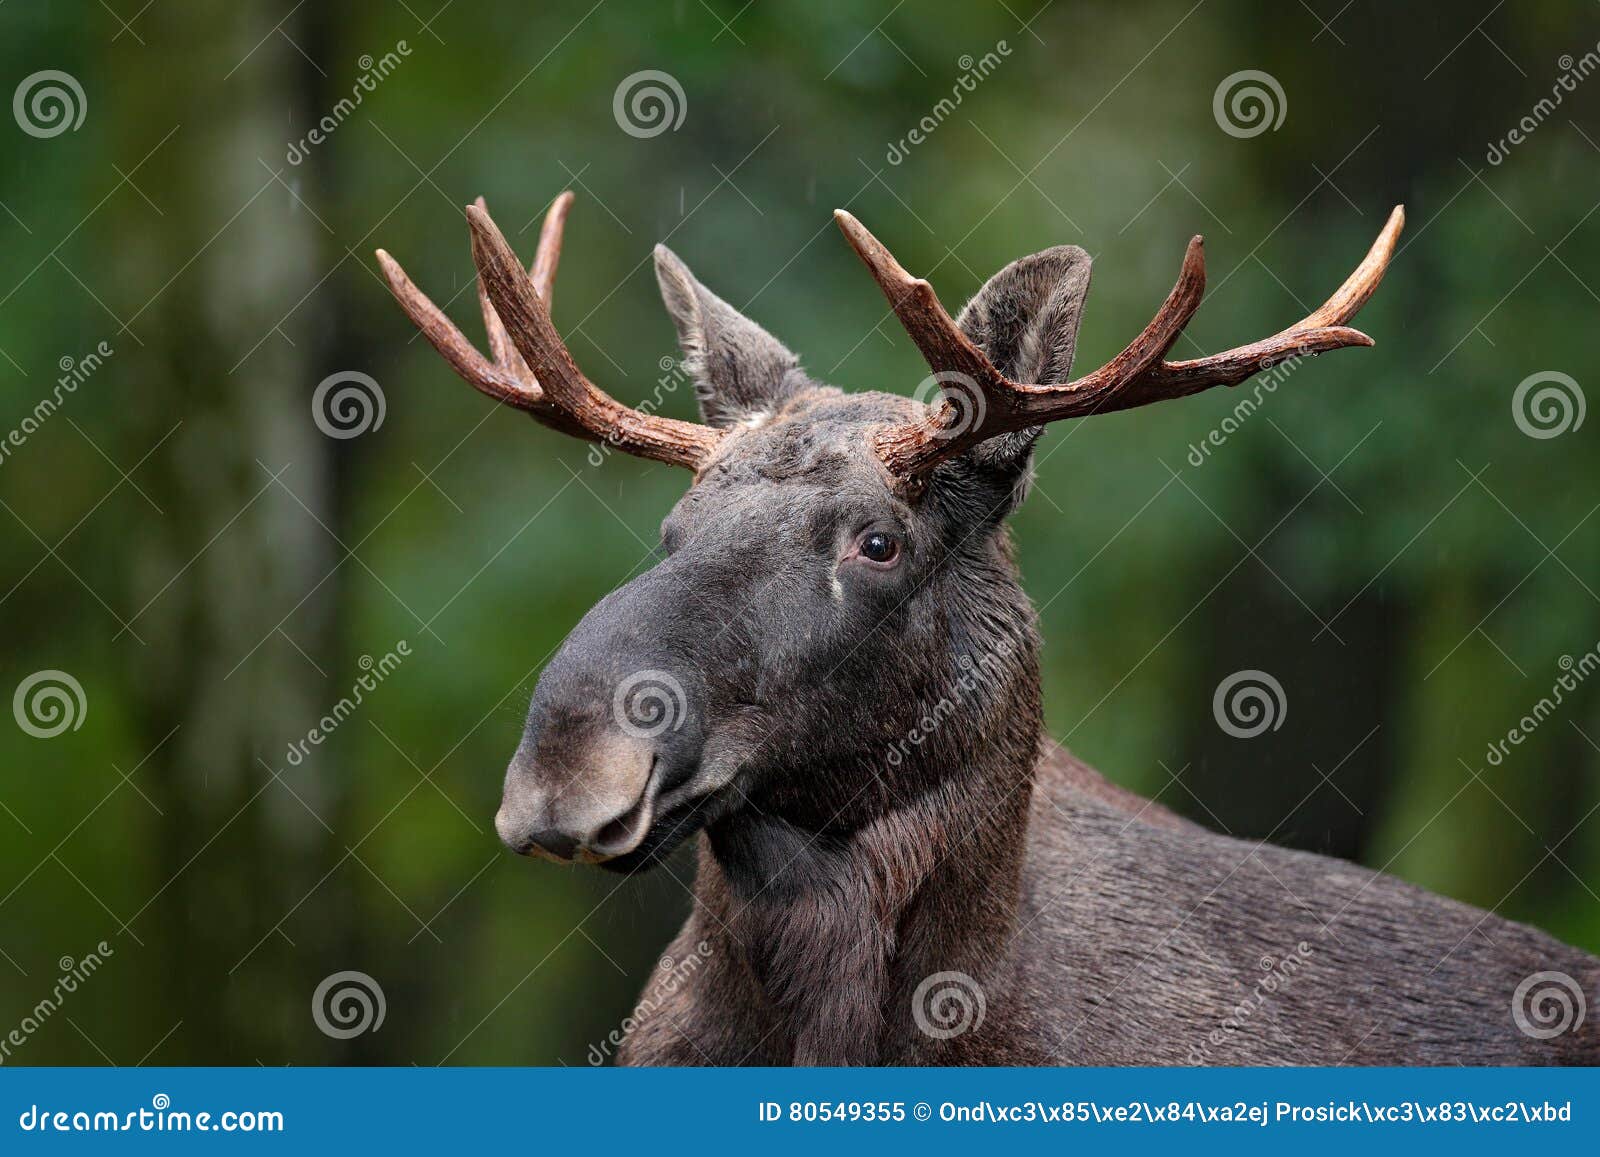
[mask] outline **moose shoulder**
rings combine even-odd
[[[670,419],[623,406],[582,374],[551,323],[549,305],[570,193],[551,205],[532,269],[526,273],[480,202],[467,210],[491,356],[480,353],[381,250],[378,259],[400,304],[460,377],[554,430],[694,471],[694,483],[662,525],[662,561],[597,603],[542,672],[506,779],[496,830],[514,851],[631,872],[650,867],[691,836],[699,844],[694,911],[644,993],[619,1059],[632,1064],[1600,1063],[1600,1034],[1583,1013],[1600,995],[1600,960],[1537,932],[1341,861],[1221,837],[1110,784],[1043,738],[1035,620],[1012,561],[1006,518],[1026,494],[1034,445],[1046,425],[1234,384],[1282,360],[1372,342],[1346,324],[1378,287],[1404,220],[1398,208],[1352,277],[1305,320],[1261,341],[1190,362],[1166,358],[1204,293],[1202,244],[1191,241],[1176,285],[1147,327],[1110,363],[1074,380],[1070,368],[1089,277],[1089,256],[1066,246],[1018,260],[991,279],[956,319],[848,213],[838,221],[930,366],[942,392],[931,406],[891,393],[845,394],[809,379],[787,347],[701,285],[674,255],[658,247],[656,273],[699,395],[703,424]]]

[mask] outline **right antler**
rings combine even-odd
[[[1205,282],[1202,239],[1190,240],[1176,286],[1140,335],[1106,365],[1069,383],[1017,383],[1004,376],[946,312],[929,283],[908,273],[876,238],[848,212],[836,211],[837,221],[940,382],[946,385],[946,396],[915,421],[883,428],[875,437],[876,450],[892,476],[914,489],[939,463],[997,435],[1057,421],[1138,406],[1195,393],[1215,385],[1234,385],[1284,360],[1350,346],[1371,346],[1373,339],[1344,325],[1372,295],[1384,274],[1404,222],[1403,207],[1397,206],[1364,260],[1326,303],[1300,322],[1268,338],[1204,358],[1170,363],[1164,358],[1200,304]],[[952,379],[967,390],[964,407],[949,397]]]
[[[532,268],[527,272],[490,217],[481,196],[466,212],[472,234],[473,257],[479,273],[479,296],[493,361],[486,360],[382,248],[376,253],[393,295],[416,326],[459,376],[488,396],[529,413],[541,423],[566,434],[614,446],[632,455],[700,470],[723,435],[709,426],[646,413],[617,402],[583,375],[550,320],[549,305],[572,193],[568,190],[555,199],[546,215]]]

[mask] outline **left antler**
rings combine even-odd
[[[945,311],[928,281],[912,277],[852,215],[840,209],[834,217],[888,298],[890,304],[946,391],[966,389],[974,393],[965,407],[946,397],[915,422],[882,428],[875,437],[876,450],[894,476],[914,485],[939,463],[997,435],[1061,420],[1124,409],[1192,394],[1219,384],[1234,385],[1284,360],[1350,346],[1371,346],[1373,339],[1344,325],[1369,300],[1382,278],[1404,223],[1403,206],[1397,206],[1364,260],[1332,296],[1308,317],[1271,337],[1204,358],[1172,362],[1164,358],[1202,301],[1205,279],[1202,237],[1190,241],[1176,285],[1143,332],[1109,363],[1080,378],[1061,384],[1017,383],[1002,375]]]
[[[479,294],[493,362],[483,357],[451,321],[417,288],[385,250],[376,253],[392,292],[407,315],[459,376],[488,396],[526,412],[545,425],[566,434],[615,446],[632,455],[699,470],[719,443],[723,433],[708,426],[643,412],[622,404],[596,386],[580,370],[550,320],[549,305],[571,193],[566,191],[555,200],[546,216],[532,268],[527,272],[488,214],[482,198],[466,210],[472,236],[473,257],[479,273]]]

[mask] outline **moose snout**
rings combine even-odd
[[[523,742],[508,768],[500,807],[494,819],[497,833],[508,848],[519,855],[540,855],[563,863],[578,860],[600,862],[633,850],[645,839],[653,817],[657,753],[649,740],[614,730],[576,742],[542,743],[537,736]]]

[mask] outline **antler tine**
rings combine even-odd
[[[509,405],[531,410],[538,399],[537,386],[530,387],[506,365],[492,363],[485,359],[443,312],[412,282],[398,263],[381,247],[376,255],[389,288],[405,313],[422,334],[458,375],[481,392]]]
[[[930,283],[907,272],[886,248],[849,212],[836,209],[834,216],[837,224],[880,287],[914,343],[935,372],[963,375],[982,385],[1002,385],[1005,380],[944,309]]]
[[[836,221],[885,294],[898,316],[947,393],[970,385],[979,395],[964,407],[947,399],[918,423],[884,428],[875,438],[876,448],[893,475],[910,479],[924,474],[938,463],[998,434],[1090,413],[1103,408],[1166,355],[1200,304],[1205,284],[1203,238],[1191,239],[1175,286],[1145,329],[1110,362],[1092,373],[1068,383],[1039,385],[1016,382],[1004,377],[947,313],[928,281],[912,277],[862,224],[846,211],[837,210]]]
[[[609,443],[633,455],[699,470],[718,444],[723,434],[705,425],[644,413],[618,402],[585,378],[552,324],[546,303],[485,209],[475,204],[465,209],[471,229],[473,255],[484,290],[516,349],[541,388],[543,405],[561,416],[566,431],[589,440]],[[542,243],[534,277],[545,267],[553,277],[564,207],[552,206],[553,223],[547,218],[545,237],[555,240],[547,249]]]
[[[948,392],[950,375],[971,381],[979,396],[965,411],[947,399],[917,421],[881,429],[875,437],[876,449],[892,475],[913,485],[941,462],[999,434],[1066,419],[1119,410],[1192,394],[1219,384],[1234,385],[1285,360],[1351,346],[1372,346],[1371,337],[1343,325],[1369,300],[1385,273],[1404,223],[1403,206],[1397,206],[1361,264],[1317,311],[1272,337],[1199,359],[1171,363],[1164,358],[1200,304],[1205,282],[1202,238],[1191,239],[1176,286],[1143,332],[1104,367],[1061,385],[1016,383],[1002,376],[943,309],[929,283],[912,277],[852,215],[838,210],[836,220],[891,302],[891,306]]]
[[[529,269],[534,287],[548,310],[552,307],[554,282],[561,253],[566,220],[575,195],[569,190],[562,193],[550,205],[542,225],[535,258]],[[486,206],[480,206],[487,213]]]
[[[385,279],[404,312],[458,375],[481,392],[498,401],[526,411],[541,422],[564,433],[582,437],[581,431],[565,416],[546,402],[541,387],[511,344],[479,282],[479,293],[492,359],[486,359],[435,304],[409,278],[395,260],[383,248],[375,252]],[[561,242],[561,232],[572,197],[571,191],[562,193],[553,205],[541,236],[540,253],[551,252],[548,268],[552,277]]]
[[[535,257],[529,268],[534,287],[548,310],[552,305],[554,280],[563,241],[565,224],[575,194],[568,190],[558,195],[550,205],[542,225]],[[531,377],[488,298],[483,281],[478,278],[478,295],[492,356],[496,363],[520,371],[519,376],[526,380]],[[486,200],[480,195],[473,204],[487,213]]]
[[[1372,296],[1383,278],[1405,223],[1404,205],[1397,205],[1392,210],[1383,229],[1363,260],[1334,294],[1318,309],[1301,321],[1296,328],[1339,326],[1350,320]]]
[[[1404,205],[1396,205],[1361,263],[1323,305],[1293,326],[1260,341],[1197,359],[1161,363],[1105,408],[1111,410],[1131,408],[1170,398],[1187,396],[1218,385],[1235,385],[1284,361],[1342,348],[1374,345],[1373,340],[1363,332],[1344,326],[1374,294],[1385,273],[1405,223]]]
[[[407,315],[457,374],[485,395],[525,411],[546,426],[574,437],[609,443],[630,454],[698,469],[720,440],[721,433],[706,426],[643,413],[616,402],[583,377],[550,322],[549,305],[573,193],[567,191],[553,201],[545,217],[534,261],[527,272],[490,218],[481,196],[467,211],[478,273],[478,292],[493,361],[484,357],[448,318],[410,279],[386,251],[376,251],[389,287]]]

